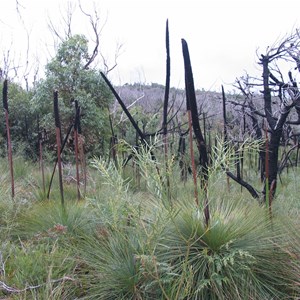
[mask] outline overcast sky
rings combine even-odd
[[[264,53],[267,46],[271,46],[275,41],[296,29],[300,24],[300,0],[291,0],[190,0],[81,0],[83,8],[90,12],[94,1],[97,5],[100,16],[105,24],[102,33],[101,48],[104,55],[112,60],[118,43],[122,45],[117,67],[108,75],[115,85],[138,82],[145,83],[165,83],[165,22],[169,20],[171,55],[171,85],[177,87],[184,87],[183,63],[181,45],[182,37],[186,40],[189,47],[196,87],[208,90],[220,90],[221,83],[229,90],[236,77],[243,75],[245,70],[251,74],[259,74],[256,53]],[[27,46],[25,27],[30,34],[30,59],[38,57],[42,64],[53,55],[53,43],[47,24],[50,18],[54,24],[61,24],[61,15],[66,13],[67,1],[76,4],[78,0],[19,0],[19,14],[16,8],[16,0],[0,0],[0,47],[1,53],[11,48],[11,56],[17,57],[21,65]],[[78,10],[74,18],[73,33],[87,33],[88,20],[78,19]]]

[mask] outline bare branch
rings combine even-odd
[[[99,17],[96,9],[94,6],[94,14],[93,16],[90,14],[84,11],[81,4],[81,1],[79,1],[79,7],[82,13],[89,18],[90,24],[91,24],[95,39],[94,41],[95,45],[92,53],[87,63],[85,64],[84,69],[87,69],[92,62],[94,61],[98,54],[98,50],[100,41],[100,35],[104,26],[105,22],[101,27],[99,21],[100,21],[100,17]]]
[[[103,72],[107,75],[110,72],[117,66],[117,60],[120,54],[121,48],[124,46],[121,44],[117,44],[117,48],[116,49],[114,58],[114,62],[112,66],[109,66],[108,60],[100,51],[100,55],[102,59],[102,61],[104,68]]]
[[[64,41],[64,37],[62,36],[56,28],[51,19],[49,19],[48,22],[48,27],[49,29],[54,35],[56,37],[62,42]]]

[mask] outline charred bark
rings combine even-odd
[[[204,201],[204,213],[205,223],[208,227],[210,217],[208,202],[207,190],[208,178],[208,158],[207,151],[204,138],[201,131],[199,120],[196,98],[195,92],[193,75],[192,70],[188,47],[187,42],[182,38],[182,48],[184,61],[185,79],[185,84],[187,104],[187,109],[190,116],[191,116],[193,129],[196,138],[196,142],[200,156],[200,165],[202,169],[201,187],[204,189],[205,198]]]
[[[163,126],[164,150],[165,161],[166,175],[166,185],[168,198],[169,202],[171,200],[170,183],[169,169],[168,160],[168,135],[167,137],[168,129],[168,105],[169,101],[170,83],[170,53],[169,36],[169,32],[168,21],[167,19],[166,26],[166,81],[164,98],[163,113]]]

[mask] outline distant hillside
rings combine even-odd
[[[126,84],[122,86],[117,87],[116,89],[120,96],[127,106],[132,107],[136,105],[143,107],[145,113],[157,112],[163,105],[165,89],[163,85],[153,83],[150,85],[142,85],[137,83],[135,84]],[[217,115],[221,113],[221,106],[222,96],[220,93],[200,90],[196,90],[196,94],[198,105],[199,113],[203,112],[206,114],[212,114]],[[174,108],[177,109],[181,108],[182,112],[186,110],[185,96],[185,92],[183,89],[171,88],[170,91],[169,102],[169,106],[174,105]]]
[[[118,93],[130,111],[139,111],[133,115],[137,121],[142,120],[146,131],[151,132],[150,127],[154,129],[154,125],[150,126],[149,119],[154,115],[156,119],[155,124],[156,129],[162,121],[162,112],[165,90],[163,85],[158,84],[144,85],[136,83],[137,84],[127,84],[116,87]],[[207,126],[223,133],[223,120],[222,93],[200,90],[196,90],[196,96],[198,105],[198,109],[200,121],[205,117]],[[252,121],[250,116],[250,112],[245,106],[245,97],[239,94],[226,93],[227,107],[227,119],[230,124],[229,135],[235,136],[238,132],[242,132],[242,127],[247,126],[251,132],[252,128]],[[185,93],[184,89],[170,88],[169,106],[170,110],[169,118],[178,112],[177,122],[186,123],[186,112]],[[262,95],[258,94],[253,97],[253,103],[257,108],[262,109],[263,102]],[[120,111],[119,103],[115,102],[112,112]],[[127,118],[123,115],[118,123],[120,124]],[[141,114],[145,116],[146,122],[141,115]],[[245,118],[243,110],[245,111]],[[246,123],[244,125],[244,119]]]

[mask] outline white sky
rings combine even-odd
[[[220,90],[221,83],[229,90],[236,77],[243,75],[245,69],[250,74],[258,74],[256,51],[263,54],[266,47],[272,45],[277,39],[292,32],[295,28],[300,27],[300,0],[180,0],[81,0],[83,8],[90,11],[91,5],[95,1],[101,17],[107,20],[103,30],[101,44],[103,54],[113,60],[116,44],[120,42],[123,46],[118,61],[118,67],[112,71],[109,75],[114,85],[137,82],[146,83],[154,82],[164,84],[165,80],[165,22],[169,20],[171,55],[171,85],[177,87],[183,87],[184,83],[183,63],[181,45],[181,38],[185,39],[189,46],[190,53],[196,87],[208,90]],[[60,24],[61,16],[66,10],[66,2],[76,4],[78,0],[17,0],[23,7],[19,6],[22,20],[16,10],[16,0],[0,0],[0,49],[1,53],[10,49],[12,56],[23,64],[27,45],[26,33],[22,21],[30,33],[30,61],[38,57],[42,64],[53,55],[53,42],[47,24],[49,17],[54,24]],[[88,26],[88,21],[75,15],[73,33],[85,33]]]

